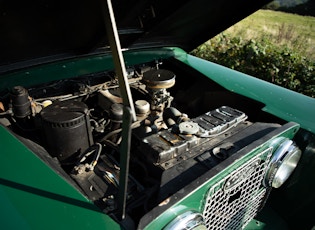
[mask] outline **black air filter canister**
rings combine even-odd
[[[58,158],[63,163],[69,163],[72,161],[89,147],[93,144],[89,119],[87,105],[82,102],[76,101],[64,101],[60,102],[55,102],[41,111],[42,123],[48,151],[51,155]]]

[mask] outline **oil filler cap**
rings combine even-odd
[[[199,130],[199,125],[197,123],[189,121],[185,121],[187,122],[183,122],[179,124],[179,131],[181,134],[185,134],[185,135],[189,134],[193,135],[191,134],[196,134]]]

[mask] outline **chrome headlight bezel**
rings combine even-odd
[[[263,183],[265,187],[269,187],[278,188],[282,186],[288,179],[295,169],[301,157],[302,153],[298,146],[291,140],[287,138],[279,138],[274,141],[278,146],[275,151],[268,166],[265,177]]]

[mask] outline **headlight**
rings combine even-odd
[[[285,138],[276,150],[272,158],[268,167],[264,182],[264,185],[269,187],[278,188],[287,180],[292,173],[296,167],[298,163],[301,156],[301,151],[295,144],[292,140]]]
[[[188,211],[178,216],[167,225],[164,229],[165,230],[205,230],[207,229],[204,223],[202,215],[199,213],[191,211]]]

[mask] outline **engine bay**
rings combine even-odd
[[[134,101],[137,120],[131,124],[132,134],[130,150],[130,168],[128,176],[127,203],[125,208],[135,225],[142,216],[156,206],[164,202],[168,197],[192,182],[197,178],[247,145],[279,127],[282,121],[260,111],[262,105],[246,98],[229,92],[194,70],[181,66],[174,61],[159,61],[128,67],[128,81]],[[9,128],[17,137],[29,140],[26,145],[36,153],[47,159],[50,165],[75,186],[104,212],[116,218],[117,211],[117,195],[119,190],[120,160],[119,150],[122,139],[123,105],[117,78],[112,70],[48,83],[31,87],[16,86],[1,95],[1,110],[0,123]],[[34,146],[41,146],[44,153],[36,152],[39,148]]]

